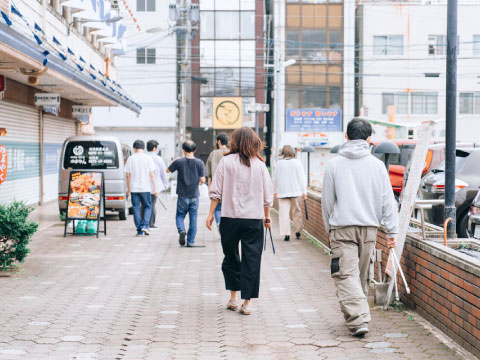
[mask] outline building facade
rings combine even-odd
[[[119,4],[122,12],[126,17],[131,9],[136,21],[134,26],[128,27],[123,43],[125,47],[114,56],[118,75],[123,87],[142,105],[142,111],[139,116],[123,108],[101,108],[95,109],[94,116],[95,133],[113,135],[119,137],[122,142],[132,146],[133,142],[138,139],[146,141],[153,139],[159,141],[163,159],[168,163],[176,156],[175,147],[175,132],[177,127],[176,112],[176,85],[177,81],[176,70],[176,46],[174,33],[170,31],[168,13],[169,0],[129,0]]]
[[[256,114],[248,111],[250,105],[257,103],[264,104],[266,97],[265,48],[266,40],[265,5],[263,0],[200,0],[199,2],[200,12],[199,32],[193,35],[191,54],[191,73],[185,76],[191,84],[191,101],[188,105],[191,109],[191,117],[187,118],[187,128],[198,147],[197,156],[206,161],[208,155],[214,148],[216,134],[223,132],[231,133],[232,129],[226,124],[223,129],[218,129],[214,122],[214,117],[221,101],[229,101],[242,125],[258,129],[259,134],[264,138],[264,113]]]
[[[357,113],[372,119],[409,124],[417,124],[425,120],[444,120],[446,107],[446,45],[447,11],[446,1],[439,1],[428,3],[415,1],[403,2],[372,2],[364,1],[359,6],[357,12],[358,51],[357,88],[358,98]],[[478,68],[480,64],[480,30],[476,26],[480,5],[460,1],[458,12],[458,40],[459,38],[457,81],[457,140],[478,140],[480,105],[480,91]],[[437,131],[435,135],[441,139],[444,135],[444,131]],[[382,132],[377,132],[376,137],[386,137]],[[444,124],[439,124],[439,129],[444,128]]]
[[[287,0],[273,2],[275,59],[276,66],[278,94],[275,119],[280,136],[278,148],[288,143],[299,150],[308,145],[315,147],[315,152],[311,154],[310,176],[312,185],[320,187],[326,164],[330,156],[330,149],[343,141],[343,129],[354,114],[354,48],[355,2],[348,0]],[[282,64],[293,63],[295,59],[295,64],[286,67]]]
[[[4,89],[0,93],[0,150],[8,155],[2,159],[0,194],[0,203],[21,200],[29,204],[36,204],[55,200],[58,195],[58,177],[61,147],[66,137],[79,134],[89,126],[89,116],[78,116],[72,111],[74,106],[81,105],[88,109],[94,106],[123,106],[134,112],[139,112],[140,108],[118,84],[115,69],[108,61],[111,51],[109,44],[100,39],[109,39],[110,44],[120,40],[124,31],[123,25],[111,22],[107,26],[104,21],[117,15],[111,10],[110,2],[97,2],[94,8],[92,2],[77,0],[61,1],[13,0],[1,0],[0,6],[0,75]],[[53,97],[53,104],[39,102],[39,97]],[[86,21],[98,21],[93,24]]]

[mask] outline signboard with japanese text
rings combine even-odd
[[[0,145],[0,185],[6,180],[7,174],[8,156],[6,147],[2,145]]]
[[[64,168],[96,170],[105,169],[114,169],[119,167],[119,160],[117,154],[117,147],[115,143],[111,141],[72,141],[66,144],[64,162]]]
[[[98,220],[100,213],[100,207],[103,182],[103,172],[71,172],[69,184],[69,193],[67,209],[67,215],[69,219],[82,219]]]
[[[342,119],[342,113],[340,109],[286,109],[286,131],[297,132],[343,132]]]
[[[34,101],[36,106],[60,106],[60,96],[59,94],[49,93],[36,93],[34,96]]]
[[[214,97],[213,100],[213,129],[236,129],[242,127],[243,121],[243,107],[242,98],[234,97]]]

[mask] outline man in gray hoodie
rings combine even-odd
[[[370,279],[370,265],[373,259],[377,230],[383,224],[386,228],[389,248],[395,247],[396,236],[398,232],[398,215],[397,206],[387,172],[383,163],[371,154],[369,144],[373,126],[365,120],[354,119],[348,123],[346,136],[347,142],[339,149],[338,156],[328,162],[322,188],[322,209],[325,228],[330,233],[331,257],[331,273],[337,288],[337,296],[348,327],[354,336],[362,336],[368,333],[368,325],[371,319],[367,296]]]

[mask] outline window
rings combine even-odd
[[[144,48],[137,48],[136,51],[136,59],[137,59],[136,63],[139,64],[145,64],[146,62],[146,49]]]
[[[286,43],[286,47],[287,57],[289,58],[293,58],[297,59],[299,58],[298,53],[299,55],[299,31],[297,30],[287,30],[286,33],[287,42]]]
[[[241,39],[254,39],[255,37],[255,13],[253,12],[241,12],[240,15],[240,25],[241,23],[240,35]]]
[[[286,107],[288,109],[296,109],[300,108],[299,103],[299,89],[296,87],[291,87],[289,86],[286,90],[286,97],[285,95]]]
[[[214,32],[215,28],[214,23],[214,12],[208,11],[204,11],[200,12],[200,38],[203,39],[214,39]]]
[[[156,10],[156,0],[137,0],[137,11],[140,12],[144,12],[146,11],[151,12],[155,12]]]
[[[137,54],[136,58],[137,60],[137,64],[155,64],[156,62],[156,49],[154,48],[137,48],[136,50]]]
[[[397,93],[395,96],[396,108],[396,112],[399,114],[408,114],[409,112],[409,108],[408,104],[409,102],[408,97],[408,93]]]
[[[437,93],[424,93],[418,92],[420,93],[411,93],[411,114],[437,114]]]
[[[395,105],[395,110],[397,114],[438,114],[438,97],[437,93],[431,92],[417,92],[409,93],[403,92],[405,93],[382,93],[382,114],[387,114],[389,106]]]
[[[390,35],[386,36],[374,36],[373,51],[374,55],[403,55],[403,35]]]
[[[460,93],[459,98],[460,96],[459,103],[459,113],[462,114],[480,114],[480,92],[471,92],[469,93]]]
[[[341,107],[341,88],[339,87],[330,87],[329,90],[329,106],[327,106],[331,109],[340,109]]]
[[[239,39],[240,32],[239,23],[240,19],[239,16],[239,12],[221,11],[217,11],[215,14],[215,33],[216,39]],[[212,26],[213,24],[209,25]]]
[[[255,96],[255,68],[242,68],[241,71],[241,96]]]
[[[154,48],[150,48],[146,49],[147,60],[147,64],[155,64],[156,62],[156,49]]]
[[[325,62],[327,59],[326,52],[327,54],[326,47],[327,39],[326,30],[301,30],[302,38],[302,60],[311,61]]]
[[[473,55],[480,55],[480,35],[473,35]]]
[[[200,88],[200,95],[203,96],[214,96],[215,84],[214,73],[214,69],[204,69],[206,68],[202,69],[200,75],[201,77],[206,79],[206,83],[201,83]]]
[[[215,68],[215,84],[216,96],[239,96],[240,84],[240,76],[238,68]]]
[[[317,87],[315,86],[302,86],[301,97],[302,95],[301,104],[302,108],[326,108],[327,101],[326,97],[327,93],[327,88],[322,86]]]
[[[428,38],[428,54],[431,55],[445,55],[446,53],[447,40],[445,35],[430,35]]]
[[[395,104],[394,101],[394,94],[392,93],[383,93],[382,96],[382,114],[388,114],[388,108],[389,106],[393,106]]]

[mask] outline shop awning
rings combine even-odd
[[[21,70],[34,71],[40,71],[39,84],[34,86],[43,91],[59,93],[63,98],[86,105],[97,106],[112,106],[121,105],[139,114],[142,107],[131,99],[118,84],[107,78],[99,71],[95,73],[84,63],[74,65],[61,58],[61,54],[50,53],[36,42],[19,33],[7,25],[0,23],[0,72],[6,76],[22,83],[28,84],[27,77]],[[44,68],[43,62],[47,62]]]

